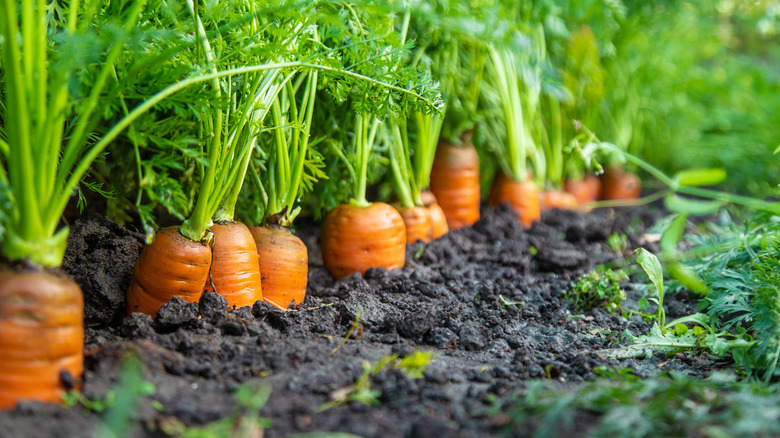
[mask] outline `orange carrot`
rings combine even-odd
[[[450,230],[472,225],[479,219],[480,214],[479,159],[476,151],[470,143],[459,146],[444,142],[439,142],[430,176],[430,188],[446,216]]]
[[[574,196],[581,207],[591,202],[598,201],[601,189],[601,182],[599,178],[593,175],[587,175],[581,180],[567,180],[564,184],[564,190]]]
[[[6,270],[0,273],[0,354],[0,409],[13,407],[20,400],[32,399],[49,402],[59,402],[65,389],[61,382],[60,373],[67,370],[79,386],[83,370],[83,320],[84,306],[82,293],[78,285],[66,276],[40,271],[13,272]]]
[[[308,267],[308,254],[307,249],[301,239],[291,233],[288,228],[277,225],[252,226],[250,230],[255,240],[259,262],[259,267],[262,278],[263,300],[281,309],[286,309],[292,304],[302,304],[306,294]]]
[[[539,202],[541,211],[546,211],[552,209],[564,209],[573,210],[578,208],[579,204],[575,196],[567,192],[559,190],[550,189],[539,192]]]
[[[381,267],[392,269],[403,267],[405,260],[406,230],[401,215],[388,204],[377,202],[364,207],[347,204],[340,205],[329,212],[323,222],[321,235],[323,259],[325,266],[334,278],[339,279],[356,272],[363,274],[371,267]]]
[[[431,192],[426,190],[426,191],[421,192],[421,200],[423,204],[429,211],[433,229],[433,239],[437,239],[450,231],[445,214],[441,207],[437,202],[435,195]]]
[[[433,228],[433,239],[437,239],[442,236],[448,233],[449,229],[446,218],[444,212],[441,207],[438,203],[434,203],[427,206],[430,214]]]
[[[509,201],[512,209],[517,213],[519,222],[526,227],[530,227],[534,220],[538,220],[540,216],[539,199],[537,187],[531,178],[521,181],[514,180],[506,176],[503,172],[499,172],[496,176],[493,183],[490,194],[489,201],[489,206],[497,206]]]
[[[608,200],[628,200],[637,199],[641,192],[641,182],[637,176],[618,167],[610,167],[601,175],[602,182],[601,199]]]
[[[156,233],[154,241],[145,247],[136,263],[132,279],[127,294],[127,313],[140,312],[155,316],[160,307],[176,295],[189,302],[197,302],[203,293],[208,277],[212,259],[212,252],[209,246],[184,237],[177,226],[164,229]]]
[[[263,299],[257,247],[253,236],[245,224],[238,222],[219,222],[209,227],[214,236],[213,251],[213,258],[210,277],[205,286],[205,290],[216,292],[225,297],[229,305],[238,307],[251,306],[257,301]]]
[[[403,219],[406,230],[406,239],[407,243],[413,243],[420,240],[426,243],[433,239],[433,226],[431,218],[430,210],[425,207],[418,206],[412,207],[396,207]]]

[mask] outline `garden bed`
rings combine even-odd
[[[635,317],[631,321],[600,309],[582,313],[563,299],[563,292],[580,276],[622,255],[606,242],[613,233],[627,233],[628,249],[646,245],[644,233],[662,214],[652,208],[606,209],[587,214],[554,210],[546,213],[529,231],[518,224],[514,213],[506,207],[485,211],[475,226],[456,230],[431,243],[408,245],[406,268],[390,271],[377,269],[334,282],[321,263],[318,226],[301,221],[297,230],[310,250],[308,297],[295,311],[280,312],[261,302],[252,307],[229,311],[220,296],[206,293],[199,304],[171,301],[154,319],[137,313],[123,319],[124,296],[136,258],[142,247],[142,236],[98,216],[74,223],[63,268],[81,285],[86,297],[86,329],[84,395],[89,399],[103,399],[119,382],[122,359],[136,353],[143,363],[143,378],[154,386],[155,394],[140,398],[128,436],[161,436],[236,415],[235,388],[268,384],[273,390],[260,415],[271,420],[266,437],[312,431],[339,431],[369,437],[478,436],[498,434],[511,418],[490,410],[491,402],[523,390],[531,380],[550,379],[566,391],[598,378],[607,370],[633,369],[632,374],[645,378],[670,369],[703,378],[719,366],[701,357],[655,355],[647,360],[614,360],[599,352],[619,344],[619,334],[627,329],[635,334],[647,333],[649,325]],[[0,412],[0,436],[81,436],[100,425],[105,416],[93,409],[24,402],[14,410]],[[667,297],[667,314],[672,317],[695,313],[695,301],[679,294]],[[419,379],[399,361],[404,357],[423,358],[414,351],[434,353]],[[394,354],[399,358],[376,372],[364,372],[364,361],[374,366]],[[628,288],[627,308],[635,308],[639,293]]]

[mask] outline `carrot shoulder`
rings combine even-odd
[[[330,211],[323,222],[321,239],[324,264],[334,278],[339,279],[356,272],[364,274],[367,269],[374,267],[382,267],[388,270],[403,267],[405,260],[406,230],[403,220],[398,212],[388,204],[377,202],[365,207],[343,204]]]
[[[136,263],[132,279],[127,294],[127,313],[140,312],[155,316],[160,307],[176,295],[189,302],[196,302],[200,299],[206,284],[212,259],[212,252],[209,246],[183,237],[178,226],[165,228],[157,233],[153,242],[144,248]]]
[[[0,273],[0,328],[0,409],[12,407],[20,400],[32,399],[50,402],[60,401],[64,389],[59,375],[64,371],[68,372],[79,382],[83,373],[83,296],[77,284],[63,275],[56,275],[41,271],[28,271],[17,273],[6,270]]]
[[[427,243],[433,239],[433,226],[429,209],[421,206],[416,206],[412,207],[399,207],[398,210],[404,222],[406,230],[406,239],[407,243],[413,243],[419,240]]]
[[[307,285],[308,263],[308,251],[301,239],[294,235],[285,227],[271,225],[269,226],[255,226],[250,228],[256,244],[262,284],[263,300],[281,309],[286,309],[292,304],[301,304],[305,298]]]
[[[502,171],[496,175],[490,194],[489,201],[489,206],[498,206],[506,202],[508,202],[513,210],[517,213],[519,222],[526,227],[530,227],[534,221],[540,219],[540,212],[538,190],[532,179],[528,178],[525,180],[514,180],[505,175]]]
[[[214,236],[213,251],[213,259],[211,267],[211,273],[205,286],[205,290],[216,292],[226,298],[228,305],[237,307],[252,306],[255,302],[263,299],[259,266],[257,247],[253,236],[246,225],[240,222],[219,222],[209,227]]]
[[[601,181],[595,175],[588,175],[580,180],[567,180],[564,184],[564,190],[574,196],[581,207],[591,202],[594,202],[598,200],[601,189]]]
[[[462,146],[457,146],[444,142],[440,142],[434,159],[430,180],[430,188],[446,216],[450,230],[472,225],[478,220],[480,215],[479,158],[475,149],[468,143]]]
[[[607,200],[628,200],[637,199],[641,192],[641,180],[634,174],[617,167],[610,167],[602,175],[602,183],[601,198]]]
[[[564,209],[573,210],[578,208],[579,204],[576,197],[570,193],[559,190],[550,189],[539,192],[540,211],[545,211],[553,209]]]
[[[421,200],[424,206],[428,209],[431,219],[433,231],[432,239],[437,239],[450,231],[445,214],[432,192],[426,190],[421,193]]]

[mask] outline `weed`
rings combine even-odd
[[[648,308],[647,301],[654,302],[657,306],[656,320],[662,329],[665,325],[665,312],[663,306],[663,302],[665,294],[663,279],[663,273],[661,265],[656,256],[643,248],[639,248],[634,251],[637,255],[637,261],[647,275],[651,282],[655,287],[657,295],[648,299],[644,297],[640,300],[639,308],[642,310]]]
[[[359,321],[362,310],[362,306],[359,306],[353,324],[339,345],[336,346],[328,355],[329,357],[336,353],[342,346],[346,344],[347,340],[351,337],[353,333],[356,329],[359,330],[359,333],[362,333],[362,326]]]
[[[380,405],[379,398],[381,391],[374,388],[371,378],[384,369],[398,369],[411,378],[423,378],[423,373],[435,356],[432,351],[416,351],[400,360],[397,354],[386,355],[373,364],[363,361],[363,371],[355,383],[351,386],[335,392],[332,396],[333,400],[322,405],[318,408],[317,413],[351,402],[357,402],[372,406]]]
[[[118,385],[113,391],[113,395],[107,395],[102,402],[95,401],[91,402],[92,407],[100,407],[105,409],[105,415],[96,435],[101,438],[113,438],[126,436],[132,425],[138,402],[142,396],[155,394],[155,386],[143,379],[141,361],[137,355],[132,355],[124,358],[121,367]]]
[[[618,381],[622,381],[635,382],[640,380],[640,377],[632,373],[635,371],[631,368],[626,367],[622,368],[611,368],[604,366],[598,366],[593,368],[593,373],[599,376],[612,380]]]
[[[716,375],[710,381],[681,376],[663,377],[652,380],[602,380],[586,385],[574,393],[552,389],[542,381],[531,382],[524,394],[517,393],[503,399],[493,398],[491,407],[486,413],[504,421],[503,434],[509,436],[553,437],[574,435],[624,437],[691,436],[727,437],[732,436],[778,436],[780,429],[780,387],[733,381],[733,376]],[[586,424],[580,422],[584,418],[590,419]]]
[[[576,309],[587,311],[598,307],[602,307],[610,313],[614,313],[622,309],[622,301],[626,298],[626,294],[620,287],[620,281],[626,280],[626,276],[620,271],[614,271],[610,269],[604,269],[591,272],[580,279],[577,283],[573,283],[570,289],[564,293],[564,298],[572,303]]]
[[[180,438],[219,438],[223,437],[240,438],[248,438],[261,436],[262,429],[270,426],[270,421],[264,418],[259,418],[259,414],[269,399],[271,392],[271,388],[268,384],[242,385],[234,391],[235,406],[234,411],[229,417],[209,423],[199,427],[188,427],[176,419],[169,419],[164,423],[160,424],[160,429],[168,435]]]
[[[499,298],[503,307],[505,307],[515,305],[522,305],[522,302],[516,301],[518,302],[509,301],[505,299],[502,295],[499,295]]]
[[[615,232],[614,232],[607,238],[607,244],[612,251],[623,254],[627,248],[627,235]]]
[[[684,263],[678,261],[677,265],[699,278],[709,292],[700,299],[700,306],[707,314],[699,313],[665,324],[660,309],[663,303],[663,284],[658,274],[651,278],[659,291],[659,311],[656,324],[648,335],[636,337],[625,335],[630,345],[606,353],[615,357],[634,357],[646,355],[653,351],[669,353],[694,349],[707,351],[721,358],[730,353],[736,367],[751,377],[769,381],[776,375],[780,352],[780,249],[780,219],[768,213],[758,213],[741,225],[735,225],[725,213],[721,217],[721,226],[711,226],[711,232],[701,236],[691,235],[685,236],[694,245],[688,253],[692,258]],[[678,276],[669,282],[668,289],[689,288],[690,281],[684,281]]]

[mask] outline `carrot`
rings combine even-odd
[[[197,302],[203,293],[208,277],[212,259],[212,251],[209,246],[189,239],[181,234],[178,226],[165,228],[157,233],[153,242],[145,246],[135,265],[133,276],[127,294],[127,313],[140,312],[155,316],[160,307],[176,295],[189,302]]]
[[[450,231],[444,212],[441,207],[437,202],[435,195],[427,190],[422,192],[421,193],[421,200],[423,204],[429,211],[433,229],[433,239],[437,239]]]
[[[263,300],[257,248],[254,237],[245,224],[238,222],[217,222],[210,229],[214,236],[213,251],[213,258],[210,277],[205,286],[205,290],[218,293],[227,299],[228,305],[237,307],[252,306],[257,300]]]
[[[411,207],[397,207],[402,218],[406,229],[406,239],[407,243],[413,243],[421,240],[427,243],[433,239],[433,225],[429,208],[419,206]]]
[[[511,179],[503,172],[499,172],[494,179],[489,198],[489,206],[498,206],[508,201],[513,210],[517,213],[519,222],[526,227],[530,227],[533,221],[540,218],[539,198],[537,188],[531,177],[521,181]]]
[[[479,159],[476,151],[470,143],[459,146],[444,142],[440,142],[438,146],[430,176],[430,188],[446,216],[450,229],[455,229],[471,225],[479,219],[480,214]]]
[[[567,192],[559,190],[550,189],[539,192],[539,202],[541,211],[545,211],[553,209],[564,209],[573,210],[578,208],[579,204],[575,196]]]
[[[83,318],[84,306],[82,292],[75,282],[63,275],[57,275],[43,271],[31,271],[13,272],[5,270],[0,273],[0,353],[0,409],[13,407],[19,400],[32,399],[50,402],[60,401],[64,388],[61,382],[60,373],[67,370],[78,382],[83,374]]]
[[[434,203],[427,206],[431,218],[433,230],[433,239],[437,239],[442,236],[448,233],[449,229],[446,218],[444,212],[441,207],[438,203]]]
[[[281,309],[286,309],[292,304],[302,304],[306,294],[308,267],[308,254],[307,249],[301,239],[291,233],[288,228],[277,225],[263,225],[250,228],[256,244],[260,271],[262,279],[263,300]]]
[[[570,193],[576,198],[579,205],[583,206],[591,202],[598,201],[601,189],[601,180],[597,177],[593,175],[587,175],[581,180],[567,180],[564,184],[564,190],[569,193]]]
[[[325,266],[334,278],[339,279],[356,272],[364,274],[367,269],[373,267],[381,267],[392,269],[403,267],[405,260],[406,230],[401,215],[390,205],[380,202],[376,202],[364,207],[347,204],[340,205],[329,212],[323,222],[321,234],[323,259]]]
[[[617,167],[610,167],[603,173],[601,178],[602,184],[601,195],[601,199],[608,200],[629,200],[638,198],[641,191],[641,182],[635,174],[628,172],[621,168]]]

